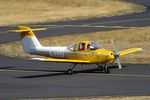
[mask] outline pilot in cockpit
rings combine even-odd
[[[81,42],[77,45],[78,44],[70,45],[69,44],[68,48],[73,51],[80,50],[78,51],[91,50],[96,50],[100,48],[100,46],[97,42],[93,41],[88,41],[90,42]],[[78,47],[77,48],[77,46],[78,46]]]
[[[89,42],[87,46],[87,50],[95,50],[101,47],[100,46],[97,42],[91,41],[93,42]]]

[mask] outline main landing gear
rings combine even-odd
[[[76,64],[72,64],[72,66],[71,64],[72,68],[67,70],[67,74],[69,75],[72,75],[73,73],[72,69],[73,70],[75,68]]]
[[[97,64],[99,72],[100,71],[104,71],[106,73],[110,73],[110,70],[108,66],[106,65],[108,64],[102,65],[104,66]],[[73,70],[76,66],[78,64],[73,64],[69,66],[71,66],[70,70],[69,68],[66,73],[69,75],[72,75],[73,74]]]
[[[104,66],[97,64],[98,66],[98,70],[100,71],[104,71],[106,73],[110,73],[110,71],[109,67],[105,64]]]

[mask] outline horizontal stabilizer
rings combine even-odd
[[[16,32],[20,33],[21,38],[24,38],[26,36],[35,36],[34,32],[33,31],[47,30],[47,28],[37,28],[33,29],[29,27],[25,26],[19,26],[19,29],[17,30],[10,30],[7,32]]]
[[[35,29],[24,29],[14,30],[10,30],[7,32],[19,32],[17,33],[23,32],[36,31],[47,30],[47,28],[37,28]]]

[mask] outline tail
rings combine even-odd
[[[42,47],[40,43],[36,37],[33,31],[44,30],[48,29],[47,28],[43,28],[31,29],[30,27],[24,26],[19,26],[19,30],[10,30],[10,32],[19,32],[21,37],[21,41],[24,51],[29,53],[33,53],[38,47]]]

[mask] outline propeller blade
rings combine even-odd
[[[119,57],[116,58],[116,59],[118,66],[119,70],[120,69],[122,68]]]
[[[114,40],[112,38],[111,43],[112,47],[114,51],[114,56],[116,61],[118,65],[118,68],[121,69],[123,67],[121,65],[119,55],[120,57],[120,52],[116,51],[116,46],[115,48]]]
[[[112,48],[115,52],[116,51],[115,44],[114,45],[114,40],[112,38],[111,42]]]

